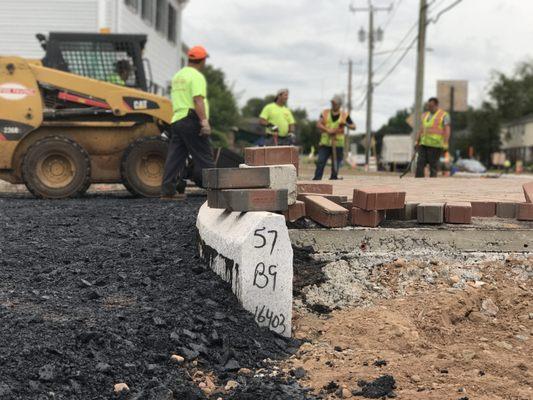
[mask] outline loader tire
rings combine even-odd
[[[145,137],[137,140],[130,145],[124,153],[121,165],[121,170],[122,182],[129,192],[136,196],[149,197],[159,197],[161,192],[161,186],[168,147],[168,143],[157,137]]]
[[[58,136],[41,139],[29,147],[23,159],[22,166],[22,175],[25,185],[32,194],[38,198],[59,199],[81,196],[87,190],[91,181],[91,167],[89,155],[79,144],[68,138]]]

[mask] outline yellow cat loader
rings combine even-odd
[[[170,99],[147,92],[148,87],[143,67],[142,48],[146,39],[139,35],[138,40],[125,39],[125,35],[51,34],[49,40],[41,42],[47,53],[43,61],[34,61],[16,57],[0,57],[0,179],[16,184],[24,183],[35,196],[43,198],[66,198],[83,194],[92,183],[123,183],[132,194],[150,197],[159,196],[167,145],[160,137],[171,121],[172,109]]]

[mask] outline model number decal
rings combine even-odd
[[[146,109],[148,108],[148,104],[147,100],[134,100],[133,103],[133,109],[138,110],[142,109]]]
[[[20,129],[21,128],[12,126],[8,126],[3,128],[3,133],[6,134],[18,134],[20,133]]]

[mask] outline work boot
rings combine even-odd
[[[180,194],[186,193],[185,192],[185,188],[186,190],[187,183],[185,180],[181,179],[180,179],[176,187],[177,192]]]
[[[176,193],[172,195],[162,195],[160,196],[160,200],[165,201],[182,201],[186,200],[187,196],[185,193]]]

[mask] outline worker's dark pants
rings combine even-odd
[[[194,167],[193,179],[196,183],[202,182],[202,169],[215,167],[212,150],[209,137],[199,135],[201,127],[198,118],[194,113],[190,113],[187,117],[173,123],[170,129],[170,138],[161,191],[162,195],[172,195],[176,193],[176,188],[178,179],[183,173],[189,153],[193,159]]]
[[[441,154],[442,150],[439,148],[431,147],[420,145],[418,148],[418,158],[416,172],[416,178],[424,178],[424,170],[426,165],[429,164],[430,170],[430,177],[437,177],[438,167]]]
[[[321,180],[323,175],[324,169],[328,160],[333,154],[332,147],[328,146],[319,146],[318,152],[318,156],[315,173],[313,180]],[[332,161],[332,167],[330,179],[338,179],[338,172],[342,163],[343,159],[344,147],[336,147],[337,160],[337,164],[336,168],[333,168],[333,158]]]

